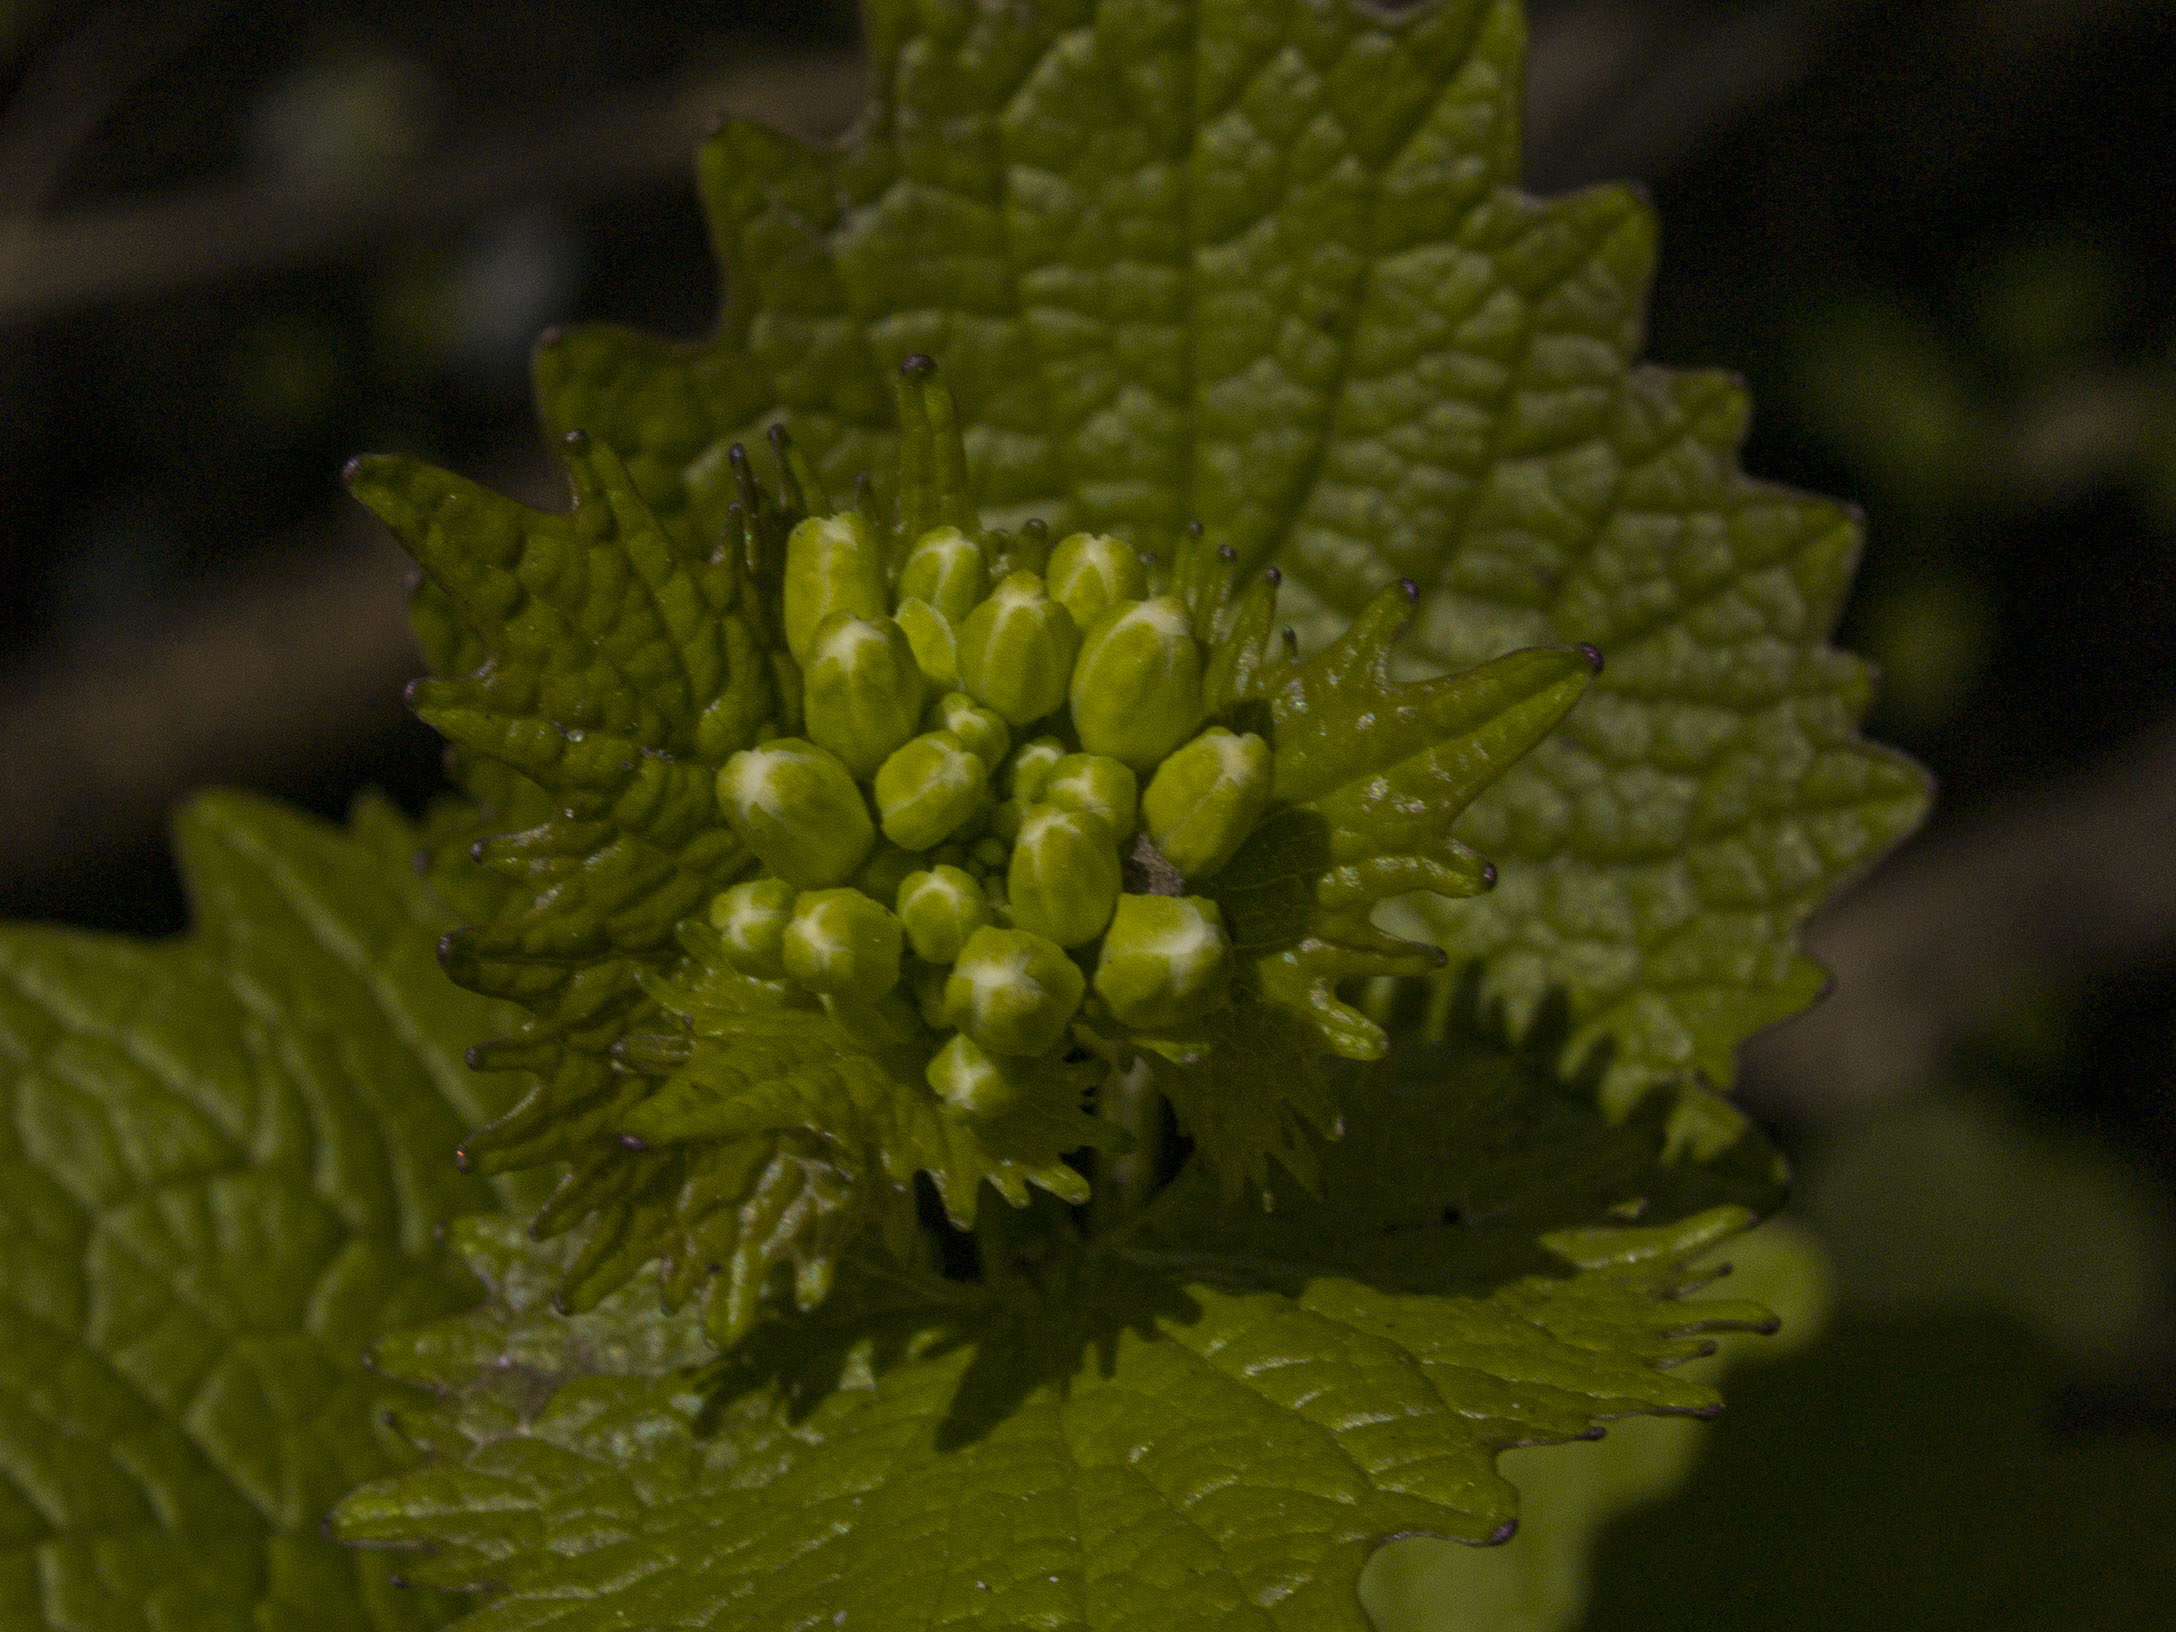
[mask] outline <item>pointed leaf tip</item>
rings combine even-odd
[[[1109,1632],[1228,1622],[1228,1606],[1260,1588],[1265,1526],[1327,1546],[1299,1564],[1275,1549],[1278,1584],[1308,1568],[1316,1601],[1340,1610],[1278,1620],[1287,1629],[1365,1626],[1349,1594],[1366,1556],[1391,1535],[1430,1534],[1497,1546],[1514,1535],[1517,1493],[1496,1469],[1501,1450],[1593,1437],[1601,1423],[1641,1411],[1681,1414],[1713,1406],[1712,1389],[1674,1369],[1698,1349],[1693,1332],[1740,1328],[1761,1311],[1673,1301],[1708,1223],[1635,1231],[1594,1222],[1671,1175],[1674,1214],[1737,1188],[1738,1170],[1701,1176],[1665,1164],[1657,1116],[1622,1126],[1516,1063],[1424,1048],[1381,1070],[1346,1072],[1347,1138],[1325,1148],[1317,1183],[1258,1189],[1259,1210],[1233,1206],[1198,1172],[1163,1194],[1112,1252],[1070,1255],[998,1298],[844,1268],[829,1311],[798,1335],[807,1347],[880,1331],[887,1355],[858,1386],[809,1392],[788,1413],[767,1389],[720,1399],[676,1369],[703,1357],[647,1287],[581,1299],[572,1325],[518,1290],[560,1279],[574,1246],[522,1247],[503,1218],[456,1226],[494,1303],[404,1342],[389,1368],[434,1396],[419,1406],[433,1465],[363,1490],[338,1515],[349,1542],[433,1547],[411,1570],[434,1585],[497,1584],[491,1624],[523,1629],[829,1622],[896,1624],[890,1605],[938,1602],[926,1542],[933,1532],[957,1538],[936,1567],[976,1582],[977,1626],[1045,1624]],[[1537,1274],[1532,1241],[1568,1222],[1598,1265]],[[1184,1559],[1170,1581],[1101,1608],[1144,1556]],[[1443,1198],[1479,1199],[1487,1216],[1446,1224]],[[640,1490],[640,1531],[596,1521],[626,1511],[627,1490]],[[1230,1444],[1272,1444],[1233,1481]],[[519,1437],[507,1435],[509,1385],[519,1387]],[[1115,1465],[1142,1471],[1119,1485],[1097,1472]],[[996,1499],[1007,1522],[993,1533],[982,1517]]]

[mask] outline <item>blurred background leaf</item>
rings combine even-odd
[[[2166,1627],[2176,1562],[2176,1459],[2165,1436],[2070,1429],[2048,1418],[2049,1358],[2027,1329],[1995,1317],[1913,1317],[1842,1322],[1823,1343],[1776,1366],[1733,1378],[1734,1401],[1676,1498],[1609,1529],[1591,1563],[1596,1584],[1589,1628],[1813,1629],[1835,1632],[1887,1629],[2096,1632]]]

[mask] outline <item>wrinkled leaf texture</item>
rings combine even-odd
[[[465,1127],[504,1102],[504,1085],[466,1070],[460,1048],[507,1022],[503,1010],[450,986],[431,955],[445,919],[414,877],[414,832],[384,807],[364,806],[353,838],[254,800],[221,795],[193,802],[177,824],[180,858],[198,920],[187,938],[154,944],[64,930],[8,925],[0,938],[0,1628],[79,1632],[382,1632],[439,1624],[449,1611],[437,1595],[393,1592],[381,1560],[344,1551],[319,1533],[326,1511],[350,1487],[411,1457],[377,1418],[408,1391],[364,1370],[363,1351],[384,1334],[465,1306],[475,1289],[436,1237],[445,1220],[497,1204],[493,1186],[455,1171],[447,1155]]]
[[[1369,1552],[1389,1534],[1436,1532],[1480,1544],[1510,1534],[1517,1496],[1493,1467],[1500,1450],[1584,1436],[1617,1415],[1713,1410],[1711,1387],[1667,1369],[1712,1347],[1703,1334],[1765,1322],[1747,1303],[1672,1300],[1697,1280],[1684,1266],[1777,1201],[1781,1166],[1755,1135],[1712,1164],[1665,1163],[1662,1107],[1613,1127],[1590,1097],[1503,1051],[1472,1046],[1408,1051],[1372,1074],[1342,1073],[1351,1133],[1325,1157],[1325,1198],[1264,1213],[1223,1207],[1213,1176],[1182,1177],[1135,1229],[1029,1280],[979,1287],[898,1277],[848,1284],[804,1323],[768,1327],[723,1363],[633,1286],[569,1323],[548,1309],[565,1248],[535,1245],[504,1219],[472,1222],[461,1241],[495,1296],[483,1309],[385,1344],[380,1365],[443,1395],[401,1426],[435,1455],[427,1467],[357,1492],[338,1518],[348,1540],[433,1549],[407,1570],[416,1580],[490,1593],[463,1632],[715,1627],[1048,1628],[1135,1632],[1178,1626],[1366,1631],[1354,1584]]]
[[[1304,640],[1317,646],[1390,580],[1422,586],[1414,660],[1461,668],[1523,645],[1592,642],[1610,663],[1569,724],[1471,808],[1458,834],[1502,869],[1492,897],[1412,909],[1522,1036],[1562,998],[1555,1058],[1629,1121],[1586,1120],[1545,1077],[1492,1101],[1481,1066],[1434,1057],[1430,1093],[1359,1113],[1329,1161],[1330,1200],[1242,1221],[1184,1180],[1135,1234],[1032,1287],[962,1295],[858,1286],[834,1308],[707,1367],[634,1287],[571,1323],[542,1308],[543,1275],[503,1221],[464,1228],[498,1301],[387,1347],[388,1367],[451,1392],[403,1420],[439,1458],[345,1508],[353,1538],[439,1544],[419,1575],[498,1588],[475,1625],[1361,1626],[1351,1582],[1377,1539],[1414,1528],[1485,1540],[1513,1511],[1493,1454],[1630,1411],[1708,1409],[1712,1395],[1662,1369],[1747,1308],[1672,1304],[1688,1261],[1775,1198],[1754,1137],[1726,1128],[1691,1162],[1643,1096],[1657,1081],[1728,1080],[1734,1044],[1809,1000],[1819,978],[1793,942],[1802,915],[1918,818],[1919,773],[1855,737],[1867,676],[1826,644],[1858,545],[1846,512],[1738,474],[1745,401],[1731,381],[1636,365],[1652,220],[1623,189],[1537,203],[1515,192],[1523,19],[1511,0],[1376,7],[1353,0],[869,0],[875,106],[840,150],[730,126],[703,151],[702,182],[732,296],[717,337],[691,346],[584,328],[540,350],[539,394],[552,431],[584,430],[615,453],[681,553],[702,558],[734,492],[725,450],[783,418],[833,489],[890,464],[890,373],[912,352],[937,355],[960,398],[981,497],[1001,518],[1107,528],[1164,551],[1198,517],[1256,566],[1275,555]],[[183,830],[205,922],[169,947],[18,930],[4,944],[7,1365],[0,1397],[0,1608],[25,1626],[398,1626],[441,1613],[316,1538],[324,1503],[403,1457],[372,1423],[399,1390],[355,1368],[362,1343],[460,1304],[429,1224],[497,1199],[434,1155],[503,1100],[452,1063],[490,1009],[428,979],[431,910],[366,822],[365,859],[303,823],[223,803]],[[700,884],[630,853],[629,923]]]
[[[1387,583],[1408,575],[1425,591],[1412,658],[1458,670],[1521,646],[1592,642],[1609,667],[1572,721],[1472,807],[1458,835],[1501,867],[1501,886],[1479,902],[1416,901],[1411,917],[1528,1027],[1555,1000],[1569,1005],[1565,1064],[1603,1063],[1602,1091],[1620,1111],[1660,1082],[1730,1084],[1736,1044],[1814,999],[1823,977],[1795,944],[1805,914],[1916,824],[1927,802],[1922,772],[1855,735],[1870,691],[1865,666],[1826,645],[1856,560],[1860,529],[1841,505],[1749,481],[1736,467],[1749,407],[1733,379],[1637,364],[1656,231],[1643,199],[1619,186],[1539,202],[1516,192],[1525,22],[1517,0],[1037,0],[1032,4],[867,0],[875,100],[861,127],[835,151],[734,124],[703,149],[700,178],[729,293],[717,336],[688,346],[607,327],[573,330],[539,351],[539,398],[553,430],[580,428],[614,446],[667,526],[694,542],[716,537],[732,490],[725,450],[782,418],[834,489],[891,464],[890,372],[911,353],[936,355],[959,396],[980,497],[1001,516],[1107,529],[1164,552],[1198,518],[1251,565],[1276,557],[1302,636],[1319,645]]]

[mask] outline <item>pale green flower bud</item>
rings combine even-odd
[[[960,868],[946,865],[912,874],[899,887],[895,906],[916,957],[933,964],[950,964],[956,961],[971,935],[990,923],[990,908],[980,882]]]
[[[1122,843],[1135,830],[1138,806],[1138,783],[1134,772],[1118,760],[1094,754],[1071,754],[1054,764],[1039,796],[1043,802],[1062,809],[1099,816]]]
[[[1054,711],[1066,702],[1067,686],[1079,648],[1079,630],[1064,606],[1048,597],[1040,576],[1017,571],[1007,576],[968,616],[958,633],[958,658],[963,687],[1017,729]]]
[[[915,734],[922,709],[923,682],[910,645],[899,625],[887,615],[870,620],[842,611],[826,619],[813,638],[804,672],[804,717],[809,737],[839,757],[856,777],[868,778],[893,751]]]
[[[1059,946],[1044,936],[1017,928],[984,927],[969,937],[945,986],[946,1019],[991,1053],[1029,1057],[1044,1053],[1059,1043],[1086,990],[1085,976]]]
[[[980,812],[989,797],[987,768],[952,732],[938,731],[915,737],[889,756],[875,774],[874,793],[885,837],[906,850],[926,850],[943,841]]]
[[[1033,739],[1014,751],[1008,763],[1005,787],[1008,797],[1026,803],[1039,802],[1051,772],[1067,753],[1064,743],[1058,737],[1046,735]]]
[[[859,868],[874,846],[877,831],[852,776],[836,756],[814,744],[795,738],[781,738],[735,754],[717,775],[718,804],[743,843],[776,874],[800,888],[818,888],[843,882]]]
[[[988,568],[982,550],[957,527],[943,526],[924,534],[910,550],[900,570],[894,592],[899,600],[917,599],[929,604],[955,628],[988,593]]]
[[[1013,923],[1066,947],[1084,944],[1103,932],[1121,889],[1121,866],[1114,835],[1099,817],[1046,805],[1031,806],[1015,837],[1007,875],[1007,892]]]
[[[1158,851],[1189,879],[1210,877],[1231,858],[1259,820],[1269,800],[1273,778],[1272,752],[1262,737],[1212,727],[1163,762],[1142,798],[1143,823]]]
[[[1106,535],[1075,533],[1062,540],[1053,550],[1044,576],[1052,596],[1066,606],[1080,628],[1086,630],[1097,616],[1117,602],[1141,599],[1146,595],[1146,575],[1138,555],[1118,539]]]
[[[1185,606],[1173,597],[1121,604],[1104,613],[1086,639],[1069,687],[1073,719],[1084,749],[1116,759],[1141,772],[1152,767],[1196,729],[1202,712],[1204,657]]]
[[[889,611],[882,550],[858,511],[808,518],[797,524],[788,538],[782,597],[782,622],[788,649],[796,660],[806,665],[811,644],[824,620],[842,611],[864,618],[880,618]]]
[[[900,920],[888,909],[859,890],[845,888],[805,892],[799,896],[781,944],[787,976],[809,991],[868,1004],[876,1002],[899,983],[905,935]]]
[[[925,717],[925,729],[950,731],[994,773],[1005,759],[1011,740],[1010,730],[1004,721],[963,692],[953,691],[939,697]]]
[[[908,599],[901,602],[894,616],[906,637],[918,668],[931,690],[953,691],[958,685],[957,648],[952,627],[942,614],[926,602],[918,599]]]
[[[1152,1033],[1181,1030],[1217,1006],[1227,998],[1232,949],[1216,904],[1203,898],[1129,894],[1121,898],[1102,946],[1093,985],[1121,1024]]]
[[[713,898],[709,911],[710,923],[719,933],[727,961],[739,972],[758,979],[775,980],[783,977],[782,942],[797,892],[795,886],[781,878],[762,878],[741,882]]]
[[[925,1080],[948,1108],[966,1120],[979,1121],[1001,1115],[1018,1103],[1022,1090],[1018,1068],[992,1056],[965,1034],[958,1034],[932,1056],[925,1070]]]

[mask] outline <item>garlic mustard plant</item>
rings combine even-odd
[[[1782,1202],[1782,1162],[1726,1097],[1738,1043],[1810,1002],[1823,977],[1796,945],[1804,915],[1920,819],[1924,776],[1856,734],[1870,678],[1828,643],[1858,547],[1846,509],[1745,478],[1738,386],[1637,363],[1653,222],[1622,188],[1538,201],[1516,190],[1523,13],[1515,0],[867,0],[873,101],[837,148],[728,124],[702,150],[699,176],[730,291],[717,333],[687,345],[597,326],[544,337],[536,385],[572,509],[536,510],[405,457],[359,459],[350,482],[420,562],[418,712],[448,740],[454,790],[417,827],[371,800],[340,830],[231,795],[198,801],[177,828],[197,927],[158,946],[28,927],[0,932],[0,1626],[503,1632],[795,1627],[1364,1632],[1359,1572],[1391,1536],[1505,1540],[1519,1512],[1498,1453],[1587,1436],[1629,1413],[1714,1411],[1715,1390],[1675,1368],[1764,1310],[1701,1296],[1716,1248]]]
[[[1417,890],[1471,896],[1496,875],[1450,832],[1468,802],[1572,708],[1602,663],[1591,646],[1517,651],[1459,676],[1395,681],[1393,650],[1419,599],[1410,581],[1389,586],[1327,649],[1304,661],[1277,615],[1278,570],[1242,575],[1234,551],[1197,526],[1164,564],[1107,533],[989,528],[976,512],[955,406],[933,363],[913,356],[896,386],[903,431],[891,504],[830,505],[787,434],[770,437],[775,486],[734,448],[740,487],[721,543],[701,564],[651,556],[654,635],[706,647],[714,697],[693,714],[686,820],[700,825],[709,876],[618,1025],[606,1094],[553,1106],[548,1081],[468,1150],[576,1162],[545,1217],[605,1216],[568,1283],[578,1306],[654,1259],[671,1304],[700,1293],[711,1336],[730,1345],[753,1329],[776,1269],[790,1266],[793,1304],[813,1308],[855,1240],[912,1237],[916,1176],[927,1174],[952,1226],[971,1231],[986,1198],[1025,1208],[1031,1186],[1093,1211],[1099,1228],[1137,1211],[1163,1142],[1162,1105],[1232,1193],[1318,1179],[1310,1137],[1335,1137],[1339,1116],[1316,1059],[1377,1060],[1388,1038],[1339,986],[1439,969],[1442,951],[1377,929],[1373,909]],[[364,460],[353,480],[481,623],[505,580],[461,578],[444,552],[469,541],[413,507],[414,466]],[[604,511],[639,575],[644,505],[615,455],[575,432],[565,454],[583,486],[575,526]],[[462,741],[498,674],[420,690],[424,713]],[[526,771],[537,740],[475,743]]]

